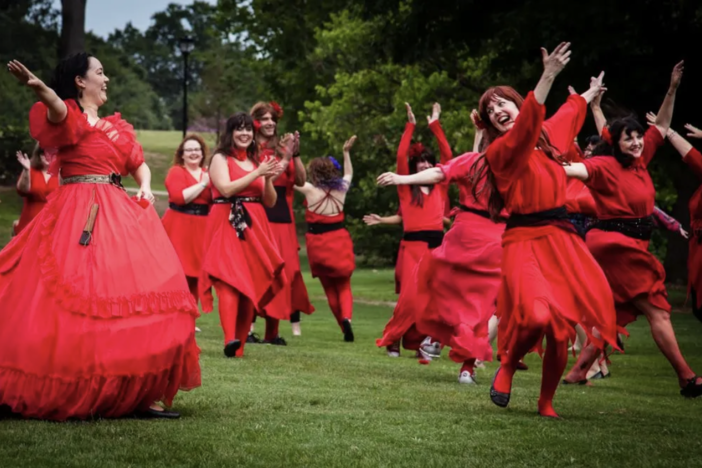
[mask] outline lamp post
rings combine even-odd
[[[194,40],[189,36],[185,36],[179,39],[179,47],[184,60],[183,79],[183,139],[186,135],[188,124],[187,86],[188,78],[188,57],[194,48]]]

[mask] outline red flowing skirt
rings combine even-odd
[[[306,242],[307,254],[312,276],[316,278],[321,277],[346,278],[351,277],[355,269],[355,258],[353,250],[353,242],[347,229],[339,229],[334,231],[318,234],[306,233]]]
[[[17,224],[14,229],[15,235],[19,234],[25,227],[27,227],[36,216],[44,207],[47,203],[43,201],[32,201],[25,199],[21,213]]]
[[[179,389],[191,389],[200,385],[199,351],[194,338],[195,319],[199,314],[189,291],[180,263],[153,207],[143,209],[118,188],[108,185],[75,184],[62,187],[51,195],[47,204],[30,226],[13,239],[0,254],[0,403],[27,417],[58,420],[72,418],[117,417],[148,408],[156,400],[170,405]],[[100,205],[90,245],[82,246],[79,242],[92,203]]]
[[[615,302],[617,314],[617,324],[623,327],[636,320],[637,316],[642,314],[633,304],[634,299],[641,296],[646,296],[651,304],[670,313],[671,307],[667,300],[667,293],[665,285],[665,270],[658,260],[648,250],[648,241],[634,239],[617,232],[608,232],[597,229],[593,229],[588,232],[586,239],[588,247],[606,275],[612,290]]]
[[[423,257],[430,252],[428,244],[422,241],[409,241],[403,240],[400,245],[398,265],[401,265],[400,280],[404,286],[401,291],[392,316],[384,329],[382,338],[376,340],[377,347],[386,347],[399,342],[415,323],[418,309],[416,301],[416,289],[417,284],[416,273],[417,267]]]
[[[213,311],[212,285],[214,278],[227,284],[247,298],[254,304],[257,312],[262,313],[264,308],[286,284],[287,280],[284,270],[284,262],[278,251],[265,210],[260,203],[244,203],[252,224],[244,230],[244,239],[239,238],[236,231],[229,222],[230,204],[214,204],[211,209],[206,229],[202,268],[199,283],[203,311],[208,312]],[[274,315],[280,309],[275,309],[270,316],[279,319],[286,319],[290,314]]]
[[[592,328],[597,329],[605,341],[618,349],[616,342],[617,327],[613,296],[605,275],[582,240],[578,235],[555,226],[507,229],[503,237],[502,279],[497,302],[497,314],[500,319],[498,331],[500,354],[504,355],[514,345],[519,327],[528,327],[540,321],[535,310],[537,303],[549,311],[549,325],[558,340],[575,339],[574,325],[580,324],[593,342],[600,347],[603,343],[592,335]]]
[[[450,358],[461,363],[472,358],[488,361],[492,360],[492,351],[488,337],[488,322],[495,313],[497,297],[500,285],[502,254],[501,240],[505,225],[493,222],[481,216],[467,212],[460,212],[440,247],[423,259],[418,270],[416,288],[418,297],[413,302],[423,305],[418,308],[417,327],[419,331],[451,347]]]
[[[181,262],[186,276],[191,277],[198,278],[200,275],[204,245],[205,232],[207,224],[207,216],[201,216],[182,213],[169,209],[167,209],[162,219],[163,225],[170,239]]]
[[[308,293],[302,277],[299,258],[299,246],[296,235],[294,223],[270,223],[271,232],[278,247],[279,252],[285,263],[285,273],[290,282],[284,286],[266,308],[266,314],[272,316],[290,316],[291,312],[300,311],[310,315],[315,310],[310,302]]]

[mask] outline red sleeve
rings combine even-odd
[[[473,166],[476,160],[480,155],[480,153],[469,152],[454,158],[445,164],[440,164],[437,166],[443,173],[446,179],[446,182],[452,182],[459,179],[467,178],[471,175]]]
[[[578,95],[571,95],[553,116],[544,122],[543,127],[547,134],[552,145],[559,150],[560,154],[565,155],[571,150],[575,138],[580,131],[584,123],[587,112],[587,104],[584,98]]]
[[[698,178],[702,179],[702,154],[698,150],[693,147],[683,158],[683,160],[692,170]]]
[[[165,180],[165,184],[168,194],[169,201],[178,205],[186,205],[183,194],[183,190],[187,188],[187,185],[183,168],[179,166],[172,166],[168,173]]]
[[[33,138],[38,141],[41,148],[57,148],[75,145],[80,139],[84,131],[87,122],[85,117],[76,103],[73,99],[65,100],[67,108],[67,114],[64,120],[59,123],[54,123],[48,120],[47,112],[48,112],[47,106],[41,102],[35,103],[32,107],[29,114],[29,121],[30,133]]]
[[[533,153],[539,138],[545,114],[545,107],[536,101],[532,92],[530,92],[521,107],[520,112],[511,130],[501,137],[492,142],[489,146],[486,155],[492,171],[499,177],[508,178],[521,172],[528,163],[529,156]]]
[[[664,138],[659,129],[655,126],[650,126],[645,133],[644,138],[644,147],[643,152],[641,157],[645,165],[649,164],[659,147],[663,145],[664,141]]]
[[[440,152],[440,160],[441,164],[445,164],[452,159],[452,151],[441,126],[439,120],[436,120],[430,124],[429,127],[434,134],[438,144]]]
[[[584,182],[587,187],[595,191],[607,191],[612,187],[616,186],[611,168],[611,164],[619,165],[619,163],[614,157],[606,156],[596,156],[583,161],[588,173],[588,179]]]
[[[126,169],[129,174],[133,174],[145,161],[143,153],[143,149],[141,145],[135,142],[126,162]]]
[[[415,126],[414,124],[408,122],[405,127],[398,149],[397,156],[397,173],[400,175],[409,175],[409,164],[408,160],[409,150]]]

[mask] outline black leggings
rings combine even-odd
[[[300,311],[295,311],[297,312],[292,313],[290,317],[290,322],[293,323],[297,323],[301,322],[301,318],[300,320],[301,315]],[[254,321],[253,319],[254,324],[256,321],[256,317],[258,316],[254,316]]]

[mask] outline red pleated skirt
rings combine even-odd
[[[306,242],[307,254],[312,276],[316,278],[319,277],[348,278],[352,275],[355,269],[355,258],[353,250],[353,243],[349,232],[344,228],[333,231],[320,234],[312,234],[308,232],[306,235]]]
[[[13,239],[0,254],[0,403],[27,417],[58,420],[72,418],[117,417],[148,408],[156,400],[170,405],[179,389],[191,389],[200,385],[199,350],[195,342],[194,331],[197,309],[190,294],[180,262],[153,207],[143,209],[118,188],[108,185],[75,184],[61,187],[49,197],[49,201],[30,226]],[[100,206],[90,244],[85,246],[78,244],[90,208],[95,202]]]
[[[500,352],[503,356],[514,345],[519,327],[528,327],[537,321],[535,305],[539,304],[549,311],[549,324],[558,340],[575,339],[574,325],[580,324],[595,345],[602,345],[602,340],[595,339],[591,332],[593,328],[597,329],[605,341],[617,349],[616,340],[617,327],[613,296],[605,275],[581,238],[576,234],[555,226],[516,228],[504,232],[503,241],[502,279],[497,301],[497,314],[500,319],[498,334]]]
[[[640,296],[646,296],[651,304],[670,313],[671,307],[667,300],[667,293],[665,285],[665,270],[658,260],[648,250],[648,241],[634,239],[617,232],[608,232],[597,229],[593,229],[588,232],[586,239],[587,245],[604,272],[610,285],[615,301],[617,313],[617,323],[621,328],[636,320],[637,316],[643,314],[633,304],[633,300]]]
[[[418,308],[417,327],[419,331],[451,347],[450,358],[461,363],[472,358],[488,361],[492,360],[492,350],[488,338],[488,322],[495,313],[501,275],[502,249],[501,241],[505,226],[470,212],[459,212],[451,228],[446,235],[442,244],[423,260],[418,270],[416,288],[418,298],[412,301],[423,305]]]
[[[201,270],[204,245],[205,232],[207,224],[207,216],[190,215],[167,209],[162,219],[163,225],[170,239],[181,262],[186,276],[191,277],[198,278]]]
[[[199,280],[199,286],[203,311],[208,312],[213,311],[212,284],[214,279],[224,282],[250,300],[258,313],[263,313],[264,308],[286,284],[287,277],[284,271],[284,262],[279,253],[265,210],[260,203],[244,203],[252,223],[244,232],[244,238],[240,239],[229,221],[231,204],[216,204],[212,206],[208,218],[205,236],[202,268]],[[287,319],[290,313],[276,307],[269,316],[279,319]]]

